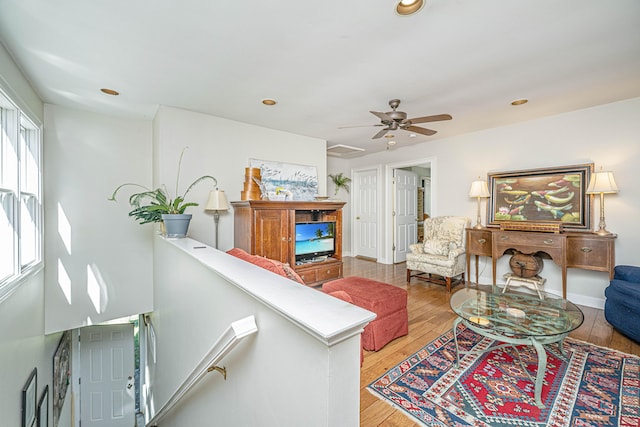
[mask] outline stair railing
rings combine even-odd
[[[226,381],[226,368],[217,365],[241,340],[259,331],[255,322],[255,317],[252,315],[234,322],[226,329],[220,338],[216,341],[208,352],[178,388],[168,401],[161,407],[146,425],[149,427],[157,427],[159,421],[168,414],[181,399],[209,372],[215,371],[221,373]]]

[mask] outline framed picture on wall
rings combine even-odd
[[[261,183],[268,194],[270,200],[284,200],[307,201],[313,201],[318,194],[318,184],[317,169],[313,166],[293,164],[276,161],[263,160],[257,159],[249,159],[249,166],[252,168],[258,168],[261,172]]]
[[[488,183],[491,196],[488,205],[488,226],[499,226],[502,222],[540,223],[558,223],[564,229],[591,230],[591,214],[592,196],[585,194],[594,168],[594,163],[577,165],[492,173],[488,173]]]
[[[53,394],[52,398],[53,408],[53,426],[56,427],[58,424],[61,409],[64,402],[69,384],[71,372],[70,358],[71,356],[71,335],[69,331],[65,331],[62,336],[53,357]]]
[[[37,427],[49,427],[49,410],[48,412],[49,404],[49,386],[47,385],[44,389],[37,406]]]
[[[37,386],[37,368],[34,368],[30,374],[28,379],[23,388],[22,393],[22,427],[33,427],[36,420]]]

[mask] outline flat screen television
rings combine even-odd
[[[295,240],[295,251],[296,261],[312,260],[312,259],[323,256],[332,256],[335,252],[335,227],[336,223],[332,221],[319,221],[315,222],[295,223],[295,230],[296,235]]]

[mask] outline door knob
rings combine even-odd
[[[361,218],[358,216],[357,215],[356,220],[359,220]]]

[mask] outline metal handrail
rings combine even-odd
[[[168,414],[179,401],[209,372],[216,371],[222,374],[226,381],[226,368],[217,365],[241,340],[253,334],[258,331],[255,321],[255,317],[252,315],[232,323],[224,332],[220,338],[215,342],[209,351],[182,383],[171,397],[149,421],[146,425],[148,427],[157,427],[159,421]]]

